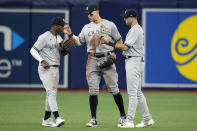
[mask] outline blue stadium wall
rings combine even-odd
[[[128,8],[135,8],[139,13],[138,21],[143,27],[145,34],[146,59],[144,87],[147,88],[172,88],[197,88],[197,46],[196,27],[197,5],[197,1],[193,0],[135,0],[118,1],[118,0],[76,1],[68,0],[58,1],[54,4],[52,0],[34,1],[29,0],[19,1],[6,0],[0,3],[0,86],[2,88],[11,88],[15,87],[30,88],[34,87],[38,88],[42,87],[37,71],[37,63],[28,52],[40,34],[50,29],[50,20],[55,16],[61,16],[66,18],[67,22],[69,22],[74,34],[78,35],[84,25],[90,22],[84,13],[84,5],[88,3],[99,3],[101,16],[106,19],[112,21],[116,24],[121,35],[122,35],[123,41],[129,29],[129,27],[125,25],[124,20],[119,16]],[[84,45],[73,49],[68,56],[61,58],[60,77],[60,87],[72,89],[88,89],[86,78],[86,62],[87,56],[86,49],[86,45]],[[122,89],[126,89],[126,83],[124,61],[120,51],[119,53],[118,51],[116,65],[119,76],[119,87]],[[103,78],[100,85],[100,88],[106,88]]]

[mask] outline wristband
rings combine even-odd
[[[109,45],[113,47],[114,47],[114,43],[110,42],[106,44],[108,44]]]
[[[70,35],[68,35],[69,40],[73,35],[73,34],[72,32]]]

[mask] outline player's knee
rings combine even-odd
[[[110,93],[113,95],[115,95],[119,93],[119,88],[117,87],[111,87],[110,89]]]
[[[134,87],[133,89],[128,90],[128,95],[131,96],[137,96],[137,91]]]
[[[57,90],[47,90],[47,95],[50,96],[56,96],[57,92]]]
[[[99,89],[97,89],[89,87],[89,94],[92,95],[98,95],[99,93]]]

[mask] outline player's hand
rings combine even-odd
[[[64,26],[64,28],[63,32],[68,35],[72,34],[72,33],[71,29],[69,25],[65,25],[67,26]]]
[[[116,58],[116,55],[113,51],[110,55],[110,58],[114,60],[115,62]]]
[[[61,43],[61,44],[65,44],[68,40],[68,38],[65,38]]]
[[[101,38],[101,43],[104,44],[108,44],[110,42],[109,39],[105,38],[107,37],[101,36],[100,40]]]
[[[41,63],[44,69],[49,69],[50,67],[50,65],[44,60],[42,60]]]

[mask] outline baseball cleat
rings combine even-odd
[[[121,116],[120,118],[117,126],[119,127],[125,122],[126,118],[126,116]]]
[[[56,126],[59,127],[65,124],[65,120],[60,117],[57,117],[56,120]]]
[[[155,123],[151,118],[150,120],[145,121],[147,120],[143,120],[138,124],[136,126],[136,127],[141,128],[152,125]]]
[[[97,126],[98,123],[96,119],[92,119],[84,126],[89,127],[97,127]]]
[[[46,120],[43,119],[42,124],[42,126],[52,127],[56,127],[56,124],[54,123],[52,118],[50,118]]]
[[[125,121],[125,122],[117,127],[121,128],[134,128],[134,123],[129,121]]]

